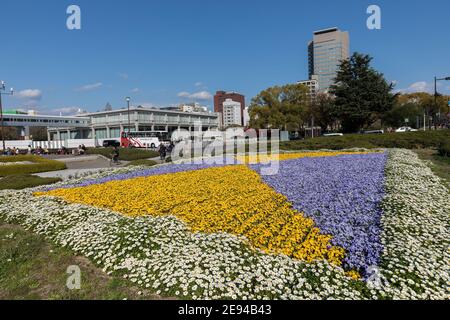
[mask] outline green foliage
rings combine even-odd
[[[328,128],[332,128],[337,120],[337,119],[334,113],[335,107],[334,99],[330,95],[322,93],[318,93],[316,97],[312,102],[308,110],[309,118],[313,117],[316,126],[320,126],[323,132],[328,131]]]
[[[130,161],[144,159],[154,158],[159,156],[158,152],[150,150],[139,149],[133,148],[119,148],[119,160],[126,161]],[[87,154],[94,155],[92,154],[102,155],[110,159],[112,154],[113,148],[87,148]]]
[[[440,143],[438,150],[440,156],[446,157],[450,157],[450,141],[447,140]]]
[[[66,169],[66,165],[61,162],[44,158],[39,156],[29,155],[21,155],[17,156],[0,156],[0,162],[31,162],[31,164],[23,164],[1,165],[0,168],[0,176],[5,176],[23,174],[30,174],[43,172],[56,171],[62,170]]]
[[[409,149],[432,148],[438,148],[444,142],[450,140],[450,130],[444,130],[440,131],[415,132],[405,133],[398,133],[374,135],[347,135],[340,137],[323,137],[299,141],[282,142],[279,147],[284,150],[319,150],[323,149],[338,150],[353,148],[365,148],[369,149],[378,148],[402,148]]]
[[[341,122],[344,132],[357,132],[363,128],[370,125],[378,119],[386,112],[394,106],[395,96],[390,92],[394,89],[392,84],[388,84],[383,75],[370,66],[372,60],[371,56],[354,53],[350,59],[342,61],[334,83],[329,92],[335,96],[335,115]]]
[[[407,125],[413,127],[417,129],[416,121],[417,117],[423,118],[423,111],[419,105],[412,103],[407,103],[405,104],[396,104],[393,109],[389,110],[383,117],[383,121],[385,126],[390,126],[396,128],[401,127]],[[405,119],[409,119],[409,123],[405,123]]]
[[[0,190],[18,190],[28,188],[56,183],[62,180],[59,178],[42,178],[37,176],[29,175],[10,175],[0,179]]]
[[[302,115],[306,110],[308,99],[308,87],[298,84],[291,84],[293,85],[277,86],[266,89],[253,98],[249,108],[250,110],[250,127],[257,129],[268,129],[268,128],[294,131],[299,129],[303,123]]]
[[[139,160],[135,160],[130,162],[127,166],[147,166],[149,167],[154,166],[158,164],[156,161],[150,160],[143,159]]]

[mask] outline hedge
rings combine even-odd
[[[0,179],[0,190],[18,190],[28,188],[56,183],[61,181],[61,178],[44,177],[46,178],[30,175],[10,175]]]
[[[31,155],[19,155],[17,156],[0,156],[0,162],[4,163],[7,162],[31,162],[31,164],[20,164],[4,165],[0,165],[0,176],[5,176],[26,174],[30,174],[43,172],[56,171],[63,170],[67,168],[65,163],[54,160],[50,160],[39,156]]]
[[[439,155],[445,157],[450,157],[450,141],[446,141],[441,143],[438,149]]]
[[[143,159],[139,160],[135,160],[130,162],[127,166],[145,166],[149,167],[154,166],[158,164],[156,161],[150,160]]]
[[[132,148],[119,148],[119,160],[128,161],[153,158],[158,157],[159,153],[155,151],[149,150],[140,149]],[[95,155],[101,155],[111,159],[111,154],[114,148],[90,148],[85,152],[88,154]]]
[[[394,133],[366,135],[362,134],[345,135],[340,137],[321,137],[307,140],[283,142],[279,145],[282,150],[317,150],[324,149],[337,150],[353,148],[365,148],[369,149],[378,148],[398,148],[413,149],[430,148],[437,149],[444,143],[450,141],[450,130],[442,130],[440,131],[414,132],[406,133]]]

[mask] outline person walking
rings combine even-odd
[[[166,148],[164,144],[162,142],[159,147],[160,158],[161,160],[165,160],[166,156]]]
[[[111,156],[112,154],[112,160],[114,164],[119,164],[119,160],[120,152],[118,147],[116,145],[113,150]]]

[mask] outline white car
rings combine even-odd
[[[413,132],[417,132],[417,130],[415,129],[410,128],[412,127],[402,127],[398,129],[394,132],[398,133]]]

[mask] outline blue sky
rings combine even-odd
[[[2,34],[0,38],[0,78],[16,89],[16,97],[4,97],[3,102],[6,108],[34,108],[46,113],[63,111],[67,113],[78,107],[92,111],[102,109],[108,101],[116,108],[126,106],[124,97],[131,96],[134,104],[165,106],[195,100],[210,107],[213,103],[211,96],[217,90],[232,90],[244,93],[248,102],[260,91],[273,85],[290,83],[307,78],[307,44],[315,30],[336,26],[350,32],[351,50],[371,54],[374,58],[374,66],[390,80],[397,82],[397,89],[412,91],[431,90],[433,76],[450,76],[450,48],[448,19],[450,4],[449,0],[407,1],[323,0],[319,1],[269,0],[147,0],[110,1],[102,0],[2,0],[0,15]],[[366,29],[367,7],[371,4],[380,5],[382,12],[382,29],[373,31]],[[81,7],[82,29],[70,31],[66,27],[66,9],[71,3]],[[440,84],[440,92],[450,93],[450,81]]]

